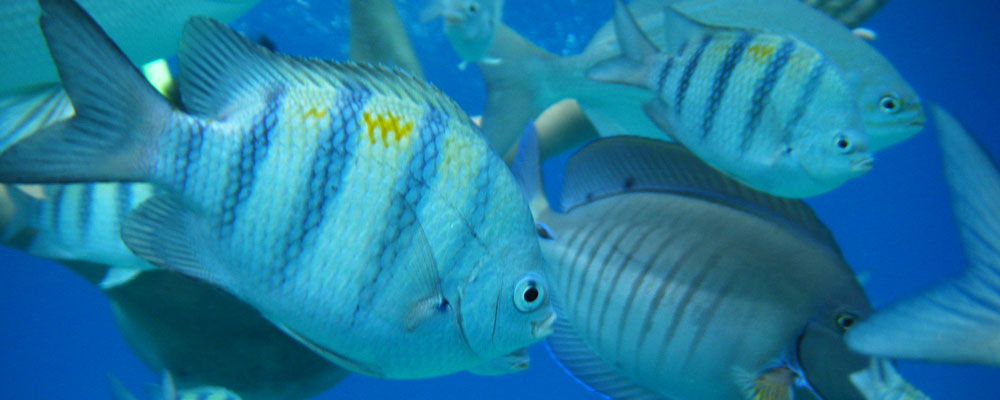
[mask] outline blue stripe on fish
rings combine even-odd
[[[288,242],[285,249],[281,272],[281,279],[286,279],[295,272],[287,270],[304,249],[312,246],[318,229],[326,219],[325,213],[327,206],[337,194],[344,178],[345,166],[350,154],[348,147],[349,139],[353,132],[361,132],[360,117],[365,104],[371,96],[371,92],[346,90],[341,98],[337,100],[331,109],[331,121],[325,137],[321,139],[314,155],[309,179],[303,189],[307,196],[304,204],[300,209],[302,213],[300,222],[291,226],[291,231],[286,235]]]
[[[771,93],[774,88],[777,81],[792,54],[796,50],[796,45],[795,41],[789,40],[785,40],[767,66],[764,75],[757,83],[754,90],[751,101],[751,108],[747,123],[744,128],[742,134],[741,153],[747,149],[750,143],[750,139],[760,124],[763,110],[769,102]]]
[[[827,70],[827,62],[825,59],[819,61],[810,72],[806,82],[801,89],[798,99],[792,112],[792,115],[785,127],[785,133],[786,137],[784,141],[786,143],[791,140],[787,136],[791,134],[805,113],[807,108],[814,98],[815,94],[824,74]]]
[[[81,185],[80,197],[77,206],[77,210],[78,234],[80,239],[83,240],[88,236],[91,219],[93,214],[92,209],[95,187],[95,183],[87,183]]]
[[[657,93],[662,93],[666,80],[672,67],[674,63],[675,58],[670,56],[661,69],[658,75],[657,84]]]
[[[281,93],[277,91],[267,97],[264,109],[258,120],[252,126],[252,132],[244,136],[235,165],[230,168],[230,181],[228,182],[224,199],[219,228],[220,233],[223,237],[231,235],[239,206],[251,196],[257,165],[265,159],[270,142],[270,135],[278,121]]]
[[[714,119],[726,90],[728,82],[734,69],[741,59],[747,45],[755,36],[749,33],[744,33],[736,42],[731,44],[714,78],[709,103],[706,108],[702,126],[702,139],[706,138],[712,130]]]
[[[181,182],[180,187],[182,191],[187,191],[189,178],[193,172],[192,169],[200,155],[204,140],[204,132],[207,128],[204,122],[200,120],[195,120],[195,123],[188,125],[185,130],[186,140],[186,147],[183,152],[178,152],[184,154],[183,166],[181,170]]]
[[[685,96],[690,84],[690,80],[698,64],[703,53],[713,38],[713,35],[707,35],[702,38],[701,43],[685,67],[680,81],[677,87],[675,99],[675,113],[680,114],[682,109]]]
[[[120,183],[115,185],[116,199],[116,221],[120,223],[125,217],[132,208],[133,194],[133,185],[129,183]]]
[[[52,210],[51,221],[50,221],[53,231],[58,232],[62,232],[61,221],[63,204],[65,197],[66,185],[57,185],[54,190],[55,191],[52,196]]]

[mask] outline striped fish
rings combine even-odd
[[[871,169],[872,159],[863,125],[850,91],[843,81],[840,70],[814,48],[791,37],[757,32],[701,27],[672,9],[666,9],[667,24],[677,30],[673,35],[687,39],[672,53],[661,53],[645,38],[628,10],[620,1],[616,1],[615,25],[624,56],[596,64],[588,74],[593,79],[631,84],[655,91],[660,97],[643,105],[645,112],[660,128],[709,164],[753,188],[783,197],[807,197],[831,190]]]
[[[363,65],[302,59],[276,54],[255,45],[217,21],[199,17],[188,21],[180,47],[180,89],[188,114],[174,110],[149,85],[86,13],[70,0],[43,0],[41,25],[77,115],[21,141],[0,156],[0,182],[149,181],[170,194],[153,197],[128,215],[121,230],[126,246],[151,263],[216,284],[257,309],[293,337],[347,369],[378,377],[413,378],[441,375],[472,368],[539,341],[550,333],[555,316],[544,295],[545,282],[537,275],[543,264],[529,212],[509,171],[457,105],[433,87],[401,71]]]
[[[885,4],[888,0],[801,0],[805,3],[816,8],[851,28],[857,27]]]
[[[43,187],[44,197],[36,198],[15,187],[8,188],[16,210],[12,223],[5,228],[7,238],[25,228],[30,228],[36,231],[27,250],[32,255],[48,259],[84,261],[111,266],[99,287],[109,289],[129,281],[142,271],[154,268],[151,264],[133,254],[121,240],[121,224],[127,214],[153,194],[152,185],[137,183],[87,183],[85,184],[47,185]]]
[[[554,334],[546,340],[552,352],[565,369],[589,387],[612,398],[729,399],[790,399],[797,382],[804,382],[823,399],[863,399],[848,380],[849,373],[865,368],[870,359],[848,350],[841,336],[854,320],[869,314],[872,308],[829,233],[803,202],[758,193],[714,171],[679,145],[635,137],[599,138],[572,156],[567,164],[559,214],[536,201],[543,247],[550,269],[546,274],[559,315]]]

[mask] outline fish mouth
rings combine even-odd
[[[537,339],[541,339],[553,333],[554,329],[553,326],[555,321],[557,317],[555,312],[551,312],[544,320],[537,322],[532,322],[532,335]]]
[[[867,172],[873,169],[874,158],[870,156],[863,159],[855,161],[851,166],[851,172],[857,172],[862,173]]]
[[[463,22],[465,20],[464,16],[460,13],[452,11],[447,11],[442,14],[442,18],[446,24],[456,25]]]

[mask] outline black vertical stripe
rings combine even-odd
[[[676,58],[677,57],[668,57],[667,61],[664,64],[661,68],[658,75],[657,84],[657,93],[663,93],[663,89],[667,78]]]
[[[271,94],[266,101],[264,109],[256,121],[251,126],[251,131],[243,137],[236,163],[228,169],[230,177],[222,204],[221,220],[219,228],[222,236],[229,236],[232,232],[239,207],[251,196],[257,166],[265,159],[270,143],[270,136],[278,121],[278,113],[280,105],[280,92],[276,91]]]
[[[93,204],[95,187],[94,183],[81,184],[80,198],[77,206],[78,232],[81,240],[85,239],[88,234],[93,212],[92,208]]]
[[[820,59],[810,72],[805,83],[802,87],[797,101],[795,105],[791,116],[785,127],[785,137],[783,142],[787,143],[791,140],[795,130],[815,96],[817,90],[827,69],[827,61],[824,59]]]
[[[712,129],[714,119],[726,90],[728,82],[734,69],[745,52],[746,45],[754,38],[754,34],[743,33],[738,40],[730,45],[722,62],[715,75],[710,96],[708,105],[706,107],[702,127],[702,138],[707,137]]]
[[[705,310],[701,318],[692,342],[688,347],[688,352],[682,364],[682,368],[686,368],[688,363],[692,360],[707,332],[714,320],[724,300],[732,298],[731,291],[738,278],[741,277],[743,272],[754,270],[750,268],[732,268],[727,271],[730,274],[725,279],[718,291],[712,291],[716,294],[709,305]],[[706,269],[716,269],[717,265],[721,259],[721,255],[729,252],[729,249],[720,249],[713,254],[712,258],[705,265]],[[713,343],[713,347],[716,345],[724,345],[719,343]]]
[[[54,185],[54,192],[52,196],[52,214],[51,219],[52,229],[57,232],[62,232],[63,230],[61,224],[62,211],[65,198],[66,185]]]
[[[746,124],[741,135],[742,140],[741,145],[741,154],[747,149],[756,130],[760,124],[763,110],[768,104],[772,92],[780,75],[787,64],[790,57],[796,48],[796,43],[791,40],[785,40],[781,45],[775,55],[768,64],[762,77],[757,82],[751,100],[751,107]]]
[[[594,250],[588,260],[586,266],[575,266],[574,268],[582,269],[582,273],[579,277],[573,307],[579,310],[581,298],[583,299],[586,277],[590,275],[591,269],[598,266],[598,276],[594,278],[589,295],[590,303],[588,307],[592,307],[596,294],[596,287],[599,283],[599,278],[613,255],[618,254],[622,254],[624,258],[628,258],[629,254],[620,252],[619,247],[623,240],[629,236],[629,229],[622,229],[613,243],[608,244],[606,255],[601,262],[595,263],[596,256],[600,249],[601,244],[593,246]],[[633,210],[632,214],[624,215],[618,212],[610,212],[616,208],[610,208],[596,220],[603,221],[628,221],[635,220],[635,215],[639,210]],[[612,222],[607,222],[603,224],[609,227],[605,234],[601,236],[605,238],[602,244],[608,243],[607,235],[611,234],[615,229],[622,225]],[[586,312],[590,314],[591,309],[587,307]],[[589,327],[589,322],[590,316],[588,316],[588,321],[586,326]]]
[[[125,217],[132,208],[133,194],[133,183],[115,183],[114,185],[116,196],[116,223],[120,224],[123,222]]]
[[[604,325],[611,298],[616,296],[615,287],[622,273],[633,259],[635,253],[639,251],[646,240],[652,236],[661,226],[655,224],[651,224],[646,231],[643,232],[624,255],[621,261],[613,270],[615,274],[610,283],[606,295],[602,298],[603,302],[599,313],[594,313],[594,299],[598,296],[592,296],[591,303],[586,310],[588,317],[586,322],[588,327],[591,326],[594,315],[598,315],[598,325],[596,342],[600,344],[603,336],[604,329],[601,329]],[[604,271],[608,266],[606,262],[599,273],[599,277],[604,275]]]
[[[686,65],[676,90],[675,103],[675,113],[679,115],[682,109],[685,96],[690,84],[690,80],[698,65],[701,57],[707,47],[713,39],[713,35],[707,35],[702,38],[701,43]]]

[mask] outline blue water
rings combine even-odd
[[[158,380],[131,352],[112,322],[107,300],[95,288],[62,266],[0,248],[0,391],[0,399],[108,399],[105,376],[112,372],[137,393],[145,393],[144,385]],[[833,192],[808,201],[835,234],[850,265],[858,271],[872,271],[866,288],[876,308],[960,272],[966,264],[953,221],[932,126],[911,140],[878,153],[875,170]],[[995,77],[1000,61],[998,50],[1000,3],[993,1],[892,0],[865,25],[879,32],[876,44],[926,100],[936,102],[950,110],[978,135],[993,155],[1000,155],[1000,107],[995,100],[1000,90],[1000,80]],[[532,367],[528,372],[500,377],[482,377],[466,374],[416,381],[385,381],[354,375],[329,390],[320,399],[363,399],[396,398],[432,399],[499,398],[503,399],[598,398],[568,377],[549,359],[542,346],[532,347]],[[283,52],[327,58],[346,59],[346,7],[340,2],[266,0],[232,25],[249,34],[267,34]],[[611,1],[555,0],[541,1],[507,0],[504,17],[509,25],[550,51],[563,55],[579,52],[596,28],[611,16]],[[481,113],[484,87],[474,67],[462,72],[454,67],[459,61],[439,33],[439,24],[408,25],[427,77],[472,114]],[[935,399],[1000,399],[1000,369],[904,362],[898,368],[910,382]],[[419,0],[412,0],[401,10],[404,18],[415,22]],[[546,168],[557,173],[558,163],[549,163]]]

